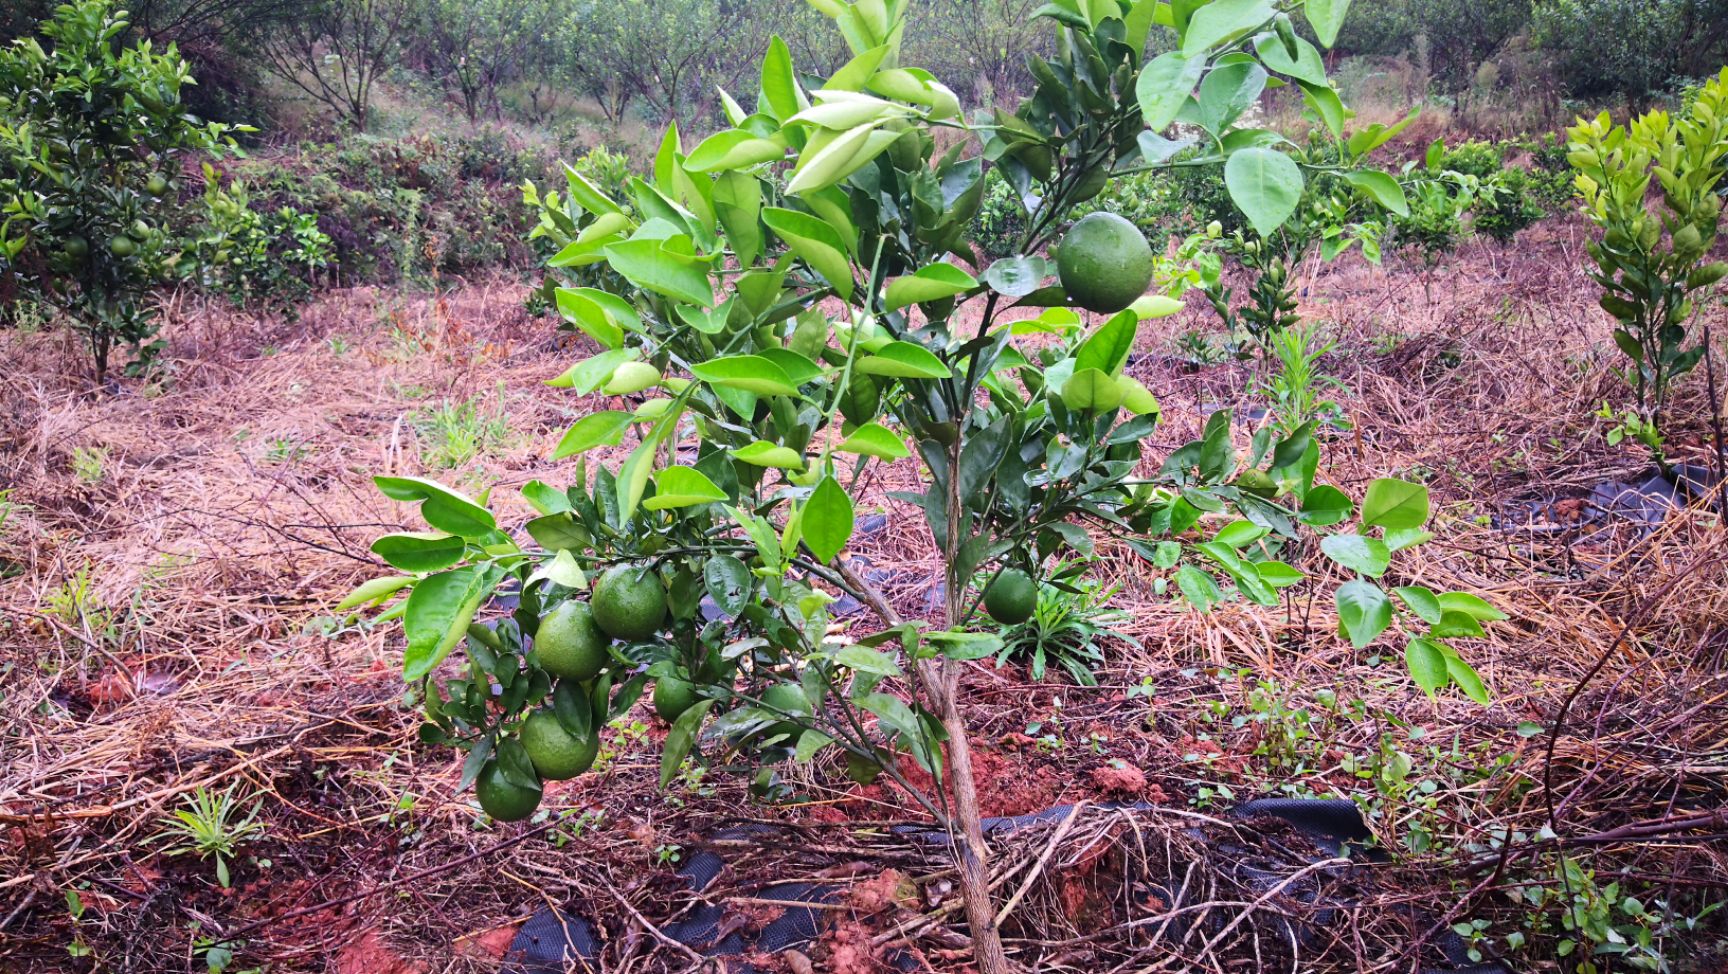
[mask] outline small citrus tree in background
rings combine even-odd
[[[1141,320],[1177,310],[1177,300],[1145,295],[1157,265],[1143,237],[1118,218],[1098,213],[1067,230],[1066,214],[1114,175],[1174,164],[1222,166],[1231,195],[1258,232],[1271,234],[1290,216],[1315,173],[1339,173],[1370,198],[1403,199],[1396,181],[1357,167],[1390,133],[1377,125],[1346,139],[1344,109],[1290,15],[1305,15],[1322,41],[1336,35],[1345,4],[1318,0],[1283,11],[1262,0],[1169,4],[1148,0],[1059,0],[1041,9],[1058,34],[1054,57],[1032,61],[1038,90],[1018,109],[963,119],[955,95],[927,72],[898,63],[907,0],[811,0],[836,23],[855,57],[817,88],[804,85],[783,42],[769,45],[753,107],[723,96],[729,127],[689,146],[669,129],[649,177],[630,180],[627,199],[613,199],[571,170],[566,193],[528,189],[562,277],[547,296],[600,349],[551,384],[611,402],[573,423],[552,457],[581,457],[570,485],[527,484],[529,545],[503,530],[487,504],[417,477],[377,477],[386,496],[418,504],[432,531],[380,537],[373,550],[405,574],[366,583],[343,604],[350,609],[408,595],[386,612],[405,623],[405,677],[425,687],[426,739],[467,749],[464,777],[496,818],[532,815],[544,780],[579,775],[594,759],[597,729],[653,688],[653,706],[669,722],[661,778],[669,783],[687,759],[724,757],[758,770],[757,785],[773,792],[775,764],[839,750],[854,777],[892,776],[952,837],[979,969],[1004,971],[960,692],[964,666],[1002,648],[993,624],[1024,620],[1052,558],[1091,555],[1093,530],[1125,538],[1204,610],[1235,592],[1268,606],[1304,576],[1274,556],[1300,529],[1344,524],[1354,507],[1340,490],[1315,482],[1320,448],[1306,426],[1276,441],[1268,428],[1239,456],[1225,411],[1150,477],[1139,476],[1144,443],[1159,421],[1158,403],[1125,369]],[[1342,632],[1360,647],[1404,619],[1412,672],[1430,693],[1453,682],[1481,698],[1482,684],[1445,641],[1498,614],[1467,595],[1402,588],[1403,614],[1375,584],[1395,551],[1426,539],[1426,490],[1389,479],[1369,488],[1357,528],[1327,535],[1323,549],[1354,579],[1337,588]],[[842,555],[854,535],[858,497],[877,464],[919,460],[920,489],[893,496],[917,508],[944,565],[938,618],[905,620]],[[1330,162],[1294,157],[1278,134],[1237,124],[1276,74],[1298,85],[1337,146]],[[1000,169],[1027,211],[1016,253],[982,266],[966,237],[990,166]],[[880,624],[836,636],[831,605],[842,592],[872,608]],[[1173,30],[1178,49],[1141,63],[1150,31]],[[433,673],[459,645],[467,655],[461,675],[439,682]],[[474,621],[502,590],[519,599],[501,619]],[[904,772],[910,760],[937,784],[920,790]],[[596,461],[609,448],[624,456],[614,469]]]
[[[162,220],[172,201],[179,155],[192,152],[219,153],[233,148],[229,126],[202,122],[180,109],[182,87],[194,83],[173,45],[158,53],[147,40],[121,49],[115,39],[127,28],[127,15],[108,0],[82,0],[59,7],[41,31],[50,44],[26,38],[0,51],[0,275],[15,275],[25,286],[26,295],[55,307],[83,334],[91,352],[98,385],[106,379],[115,348],[128,345],[139,352],[135,367],[146,366],[158,346],[150,291],[171,276],[180,243]]]
[[[1602,231],[1602,238],[1586,246],[1597,267],[1592,276],[1605,291],[1599,303],[1615,320],[1614,343],[1632,362],[1623,376],[1636,392],[1638,405],[1610,435],[1613,442],[1629,434],[1649,448],[1665,473],[1672,473],[1663,449],[1663,415],[1671,385],[1696,367],[1708,350],[1691,332],[1698,293],[1706,293],[1728,275],[1728,263],[1707,262],[1718,232],[1724,202],[1717,188],[1728,171],[1728,70],[1706,82],[1680,115],[1654,110],[1623,126],[1613,124],[1607,112],[1568,128],[1568,158],[1577,173],[1575,183],[1586,214]],[[1648,204],[1653,179],[1661,207],[1654,211]]]

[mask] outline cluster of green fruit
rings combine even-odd
[[[588,701],[594,712],[585,733],[575,733],[550,705],[534,710],[520,724],[516,733],[538,781],[573,779],[591,768],[599,752],[599,729],[605,723],[607,677],[615,661],[610,648],[615,640],[640,643],[658,637],[668,615],[666,590],[649,569],[623,565],[610,568],[597,579],[588,602],[572,599],[559,604],[540,619],[532,646],[532,661],[549,675],[578,689],[574,699]],[[480,806],[493,818],[504,822],[525,819],[537,809],[543,791],[508,773],[496,757],[485,762],[474,785]],[[993,620],[1006,626],[1029,620],[1038,601],[1038,586],[1024,570],[1012,568],[1000,572],[985,589],[984,607]],[[694,682],[663,675],[654,681],[651,704],[661,718],[672,723],[703,699]],[[760,708],[779,715],[806,717],[812,712],[805,691],[795,683],[777,681],[760,692]],[[736,748],[796,740],[805,730],[796,720],[781,718],[730,741]],[[873,779],[876,769],[849,760],[848,773],[857,780]],[[724,683],[730,673],[718,672],[702,675]]]
[[[585,701],[594,700],[594,684],[614,663],[610,648],[612,640],[643,641],[657,635],[668,613],[665,590],[653,572],[635,566],[616,566],[598,577],[589,601],[566,600],[540,619],[531,654],[541,669],[556,679],[583,688],[576,698]],[[606,709],[602,694],[585,735],[574,734],[550,707],[535,710],[519,726],[518,737],[539,780],[568,780],[591,768],[599,752],[599,730]],[[542,791],[511,779],[497,759],[486,762],[476,779],[476,794],[483,809],[496,820],[522,820],[536,811]],[[656,687],[656,705],[663,715],[674,708],[676,691]],[[693,687],[683,683],[688,699],[684,708],[695,702]]]

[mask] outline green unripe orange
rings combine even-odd
[[[500,821],[516,821],[528,818],[538,806],[543,792],[537,788],[531,789],[522,787],[506,779],[496,760],[491,760],[484,765],[475,782],[476,795],[481,806],[489,816]]]
[[[168,177],[161,173],[153,173],[149,178],[146,185],[146,192],[155,197],[161,197],[166,193],[170,185]]]
[[[661,718],[669,722],[676,721],[681,715],[700,701],[693,683],[672,677],[663,677],[656,681],[652,698],[654,709]]]
[[[1001,624],[1010,625],[1024,622],[1031,617],[1036,608],[1038,595],[1037,586],[1025,572],[1018,569],[1006,569],[999,574],[986,590],[984,597],[985,609],[992,619]]]
[[[652,572],[640,567],[619,565],[607,570],[596,582],[591,600],[593,619],[600,629],[615,638],[629,640],[646,640],[658,632],[667,614],[665,591],[659,580]]]
[[[1123,310],[1144,294],[1151,283],[1154,271],[1154,257],[1144,235],[1129,221],[1115,214],[1095,211],[1078,221],[1060,243],[1057,256],[1059,278],[1071,302],[1085,309],[1101,313],[1113,313]]]
[[[760,698],[765,707],[777,715],[784,713],[807,717],[810,712],[808,701],[801,687],[787,682],[770,686]],[[790,720],[782,720],[768,726],[760,735],[764,740],[778,736],[786,738],[779,743],[791,745],[803,733],[804,727]]]
[[[584,739],[571,734],[551,711],[539,710],[529,716],[520,729],[521,742],[539,776],[547,780],[564,780],[576,777],[589,769],[597,757],[599,746],[599,735],[592,732]]]
[[[108,248],[113,255],[120,258],[128,258],[134,256],[138,249],[137,244],[130,238],[124,235],[116,235],[108,241]]]
[[[540,620],[533,646],[536,658],[543,669],[557,677],[579,681],[585,681],[597,676],[610,660],[607,650],[608,639],[598,626],[589,606],[577,601],[566,601]]]

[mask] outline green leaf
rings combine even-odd
[[[393,500],[408,502],[421,502],[421,515],[433,528],[467,538],[480,538],[496,530],[496,521],[489,511],[464,495],[435,482],[421,478],[378,476],[373,479],[380,491]]]
[[[1222,599],[1222,593],[1213,578],[1202,570],[1192,565],[1185,564],[1176,570],[1175,579],[1180,590],[1186,599],[1203,613],[1208,613]]]
[[[1362,505],[1362,528],[1379,526],[1388,529],[1420,528],[1427,522],[1430,511],[1428,490],[1425,486],[1391,478],[1380,478],[1370,483]]]
[[[910,450],[899,436],[878,423],[870,422],[857,428],[834,448],[837,452],[868,456],[887,461],[891,461],[910,456]]]
[[[751,603],[753,577],[748,567],[741,561],[731,555],[713,555],[704,565],[703,576],[705,589],[721,610],[730,616],[736,616]]]
[[[804,355],[787,348],[766,347],[755,354],[772,362],[783,370],[792,386],[800,386],[820,376],[823,371],[822,367]]]
[[[1443,611],[1460,613],[1481,621],[1498,621],[1507,619],[1507,615],[1476,595],[1462,592],[1447,592],[1439,595],[1437,599],[1438,604]]]
[[[443,533],[416,532],[386,534],[375,540],[370,549],[393,567],[408,572],[423,573],[443,570],[459,562],[466,548],[466,542],[462,537]]]
[[[827,223],[808,213],[780,208],[765,208],[762,213],[763,221],[784,241],[793,252],[827,282],[842,300],[849,300],[853,292],[852,268],[845,244],[837,231]]]
[[[622,442],[623,435],[632,421],[632,414],[622,411],[611,410],[593,413],[580,419],[569,428],[559,442],[550,459],[556,461],[578,454],[600,446],[615,446]]]
[[[1153,563],[1157,568],[1168,569],[1175,567],[1181,558],[1182,546],[1179,542],[1171,541],[1159,541],[1155,547],[1152,558]]]
[[[992,633],[967,632],[950,630],[927,633],[926,641],[940,648],[939,653],[945,658],[962,661],[986,658],[997,654],[1005,646],[1002,637]]]
[[[539,480],[530,480],[519,489],[522,496],[539,515],[548,515],[571,512],[573,509],[566,491],[557,489]]]
[[[633,360],[634,351],[625,349],[610,349],[582,361],[546,383],[551,388],[569,388],[578,393],[586,395],[600,388],[623,363]]]
[[[1443,610],[1433,591],[1423,586],[1403,586],[1393,590],[1416,616],[1430,625],[1438,624],[1442,616]]]
[[[613,269],[637,286],[675,300],[707,308],[714,304],[708,264],[699,258],[673,250],[662,240],[640,238],[613,244],[605,249],[608,262]]]
[[[1324,86],[1298,81],[1306,103],[1326,126],[1335,139],[1342,137],[1347,111],[1337,92],[1329,85]]]
[[[589,213],[598,216],[621,213],[620,207],[591,182],[574,168],[566,164],[564,168],[571,199]]]
[[[569,589],[585,589],[587,585],[587,578],[569,550],[559,550],[555,556],[530,575],[523,587],[531,586],[537,581],[544,579]]]
[[[954,296],[976,288],[979,283],[969,274],[952,264],[943,262],[931,265],[891,283],[886,289],[885,302],[886,310],[896,310],[914,304],[922,304]]]
[[[360,585],[334,607],[334,612],[343,612],[363,605],[380,603],[416,580],[413,576],[389,576],[369,580]]]
[[[643,508],[653,511],[694,506],[729,500],[728,495],[701,472],[688,466],[672,466],[659,471],[654,477],[656,488],[655,495],[642,502]]]
[[[1241,39],[1274,18],[1276,12],[1270,0],[1213,0],[1194,12],[1182,39],[1181,51],[1189,57],[1200,57],[1210,50]]]
[[[1305,39],[1298,37],[1294,38],[1298,54],[1293,58],[1286,48],[1283,40],[1274,33],[1259,35],[1254,44],[1255,50],[1262,63],[1270,70],[1298,81],[1320,86],[1328,85],[1324,63],[1318,50]]]
[[[777,396],[795,396],[797,389],[791,378],[781,366],[766,358],[755,355],[741,355],[714,359],[690,366],[691,373],[703,381],[713,385],[740,389],[760,395]]]
[[[1444,652],[1430,640],[1414,637],[1406,644],[1405,659],[1409,672],[1427,696],[1434,697],[1437,691],[1451,682]]]
[[[1342,491],[1329,485],[1319,485],[1310,490],[1302,503],[1302,520],[1306,523],[1315,526],[1325,526],[1339,523],[1348,518],[1353,508],[1352,502]]]
[[[722,174],[714,183],[713,194],[717,217],[741,267],[752,267],[761,253],[763,234],[759,217],[762,204],[762,183],[756,176],[734,171]]]
[[[621,520],[627,522],[633,515],[645,492],[649,477],[652,471],[660,439],[657,431],[641,442],[632,452],[620,468],[616,477]]]
[[[1116,378],[1116,382],[1122,392],[1122,407],[1137,416],[1150,415],[1156,416],[1162,411],[1157,399],[1140,381],[1132,376],[1124,374]]]
[[[1139,318],[1132,310],[1126,310],[1111,317],[1081,344],[1075,353],[1075,371],[1095,369],[1112,377],[1119,375],[1131,353],[1138,330]]]
[[[1383,531],[1383,537],[1391,551],[1395,552],[1424,543],[1434,537],[1433,533],[1417,528],[1394,528]]]
[[[836,185],[886,151],[898,138],[899,134],[879,128],[882,120],[878,119],[861,124],[824,144],[814,137],[803,153],[785,190],[788,195],[805,195],[814,194]],[[830,106],[822,106],[810,111],[823,111]]]
[[[1237,549],[1241,549],[1267,536],[1270,532],[1267,527],[1245,520],[1238,520],[1227,525],[1216,533],[1213,540]]]
[[[1340,534],[1325,537],[1321,543],[1321,549],[1332,560],[1353,571],[1376,578],[1384,574],[1390,563],[1390,553],[1383,541],[1356,534]]]
[[[1343,174],[1344,178],[1353,186],[1360,190],[1382,207],[1400,216],[1408,216],[1410,212],[1408,201],[1404,190],[1394,178],[1388,174],[1380,171],[1365,170]]]
[[[612,319],[603,307],[589,298],[580,290],[559,287],[555,293],[556,302],[562,316],[594,340],[605,349],[616,349],[622,346],[624,332]]]
[[[1332,47],[1343,24],[1350,4],[1350,0],[1306,0],[1303,10],[1308,20],[1313,27],[1317,38],[1324,47]]]
[[[1063,404],[1073,411],[1107,412],[1121,406],[1123,399],[1123,389],[1116,379],[1096,368],[1084,368],[1074,372],[1062,386],[1060,393]]]
[[[782,159],[787,148],[779,141],[759,137],[750,132],[731,128],[714,133],[694,148],[684,161],[685,168],[692,172],[731,171]]]
[[[763,57],[760,79],[759,110],[771,115],[778,121],[783,123],[797,113],[806,102],[797,83],[788,46],[779,36],[771,36],[767,51]]]
[[[1257,103],[1267,84],[1268,76],[1265,70],[1244,56],[1244,60],[1222,63],[1212,70],[1201,84],[1194,101],[1177,120],[1194,122],[1215,135],[1224,136],[1224,151],[1239,151],[1260,143],[1254,141],[1244,144],[1236,141],[1243,138],[1275,140],[1279,138],[1273,132],[1257,135],[1234,133],[1224,135],[1240,117]]]
[[[1358,649],[1364,648],[1374,641],[1391,623],[1393,612],[1390,600],[1383,591],[1370,582],[1358,580],[1342,584],[1335,593],[1335,600],[1340,619],[1340,625],[1352,644]]]
[[[1479,622],[1468,614],[1452,611],[1443,611],[1440,621],[1432,626],[1431,635],[1438,638],[1482,638],[1485,634]]]
[[[592,701],[575,681],[561,680],[553,687],[552,706],[554,715],[566,731],[576,737],[585,739],[595,732],[595,709]]]
[[[832,476],[825,476],[805,503],[801,522],[803,541],[820,562],[825,564],[833,561],[851,537],[854,527],[854,510],[852,500]]]
[[[1148,294],[1138,298],[1129,306],[1132,312],[1140,321],[1171,316],[1184,309],[1184,302],[1166,295]]]
[[[953,373],[936,356],[922,346],[904,341],[894,341],[871,354],[858,360],[855,365],[856,370],[869,375],[900,378],[931,379],[949,378]]]
[[[1143,69],[1136,83],[1136,97],[1147,128],[1154,132],[1162,131],[1176,119],[1205,70],[1206,57],[1188,57],[1177,51],[1170,51],[1156,57]]]
[[[739,460],[756,466],[787,469],[802,469],[804,465],[803,455],[790,448],[759,440],[743,447],[732,450],[732,455]]]
[[[1486,707],[1490,702],[1490,693],[1476,670],[1454,653],[1446,654],[1446,668],[1451,678],[1470,699]]]
[[[1299,583],[1306,577],[1304,573],[1281,561],[1269,560],[1257,563],[1254,566],[1263,582],[1275,589],[1282,589]]]
[[[714,702],[712,699],[703,699],[684,712],[674,721],[662,745],[663,750],[660,767],[660,787],[665,788],[676,778],[684,760],[694,747],[702,723]]]
[[[1042,281],[1049,274],[1047,262],[1040,258],[1017,256],[998,259],[992,263],[985,273],[985,282],[998,293],[1006,297],[1023,297],[1036,291]]]
[[[404,614],[404,630],[407,644],[403,668],[404,678],[411,682],[423,679],[441,662],[465,635],[480,603],[495,585],[499,574],[495,568],[470,565],[422,578],[408,598]]]
[[[1249,148],[1231,154],[1225,165],[1225,182],[1231,198],[1257,232],[1263,236],[1269,236],[1281,226],[1293,213],[1301,197],[1304,181],[1299,166],[1282,153],[1268,148]]]
[[[833,743],[833,738],[817,730],[809,729],[799,736],[794,752],[793,760],[799,763],[808,763],[824,748]]]
[[[861,645],[850,645],[841,648],[833,654],[833,659],[841,665],[853,670],[885,677],[898,677],[903,675],[900,668],[891,657],[884,653]]]

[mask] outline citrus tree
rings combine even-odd
[[[149,291],[171,275],[180,242],[165,222],[181,154],[231,150],[230,127],[198,120],[181,109],[181,90],[194,82],[173,45],[158,53],[147,40],[120,48],[115,39],[127,28],[127,15],[108,0],[84,0],[59,7],[42,29],[47,46],[32,37],[0,50],[0,275],[13,274],[27,286],[26,293],[57,308],[83,333],[93,358],[97,383],[105,381],[116,346],[134,346],[140,353],[136,365],[144,365],[157,347]]]
[[[1316,174],[1354,172],[1387,131],[1345,137],[1346,112],[1290,17],[1305,16],[1322,41],[1335,36],[1345,5],[1327,0],[1281,9],[1265,1],[1058,0],[1039,11],[1056,32],[1053,56],[1032,61],[1038,89],[1018,108],[963,118],[955,95],[927,72],[899,63],[906,0],[812,0],[839,28],[855,57],[818,86],[802,82],[784,43],[769,44],[753,105],[722,95],[727,127],[691,145],[668,129],[649,176],[631,179],[626,199],[612,198],[571,169],[566,192],[527,188],[556,253],[547,297],[597,349],[550,384],[606,403],[573,423],[551,456],[577,459],[568,485],[527,484],[525,537],[505,531],[488,502],[412,476],[376,478],[387,497],[416,504],[431,530],[382,536],[373,549],[402,573],[362,585],[343,608],[388,603],[405,626],[405,676],[425,690],[425,741],[460,746],[483,808],[501,820],[532,815],[544,780],[579,774],[594,760],[597,729],[652,689],[653,706],[670,724],[661,765],[665,783],[689,760],[727,761],[756,771],[758,787],[773,791],[775,764],[839,752],[854,777],[891,776],[951,834],[979,969],[1004,971],[960,694],[966,665],[1001,649],[997,625],[1026,619],[1051,559],[1090,556],[1095,532],[1126,539],[1201,608],[1237,596],[1271,604],[1303,576],[1272,554],[1303,529],[1336,528],[1322,544],[1351,580],[1337,588],[1342,632],[1363,646],[1396,624],[1410,631],[1412,670],[1431,693],[1454,681],[1476,696],[1481,684],[1444,642],[1494,611],[1456,594],[1402,588],[1403,612],[1375,585],[1394,552],[1426,538],[1427,492],[1417,485],[1378,480],[1349,530],[1354,505],[1337,488],[1315,482],[1320,449],[1306,426],[1279,440],[1261,432],[1244,455],[1231,442],[1229,413],[1214,414],[1203,436],[1143,474],[1144,443],[1159,423],[1159,404],[1125,369],[1141,321],[1181,306],[1149,290],[1157,264],[1143,237],[1119,218],[1097,213],[1070,227],[1066,215],[1114,175],[1180,164],[1222,166],[1232,197],[1261,234],[1277,230]],[[846,558],[862,496],[881,464],[916,462],[919,488],[891,496],[917,510],[944,567],[935,619],[904,619]],[[1295,154],[1278,134],[1237,124],[1275,76],[1299,87],[1338,148],[1325,164]],[[966,237],[991,167],[1001,170],[1027,214],[1014,254],[983,265]],[[872,608],[877,623],[836,635],[833,603],[844,594]],[[1177,49],[1142,62],[1151,31],[1172,31]],[[1382,176],[1361,191],[1396,196],[1397,182]],[[507,611],[482,612],[502,592],[517,599]],[[460,646],[466,655],[459,673],[439,665]]]
[[[1699,294],[1706,294],[1728,274],[1728,263],[1708,261],[1718,232],[1723,204],[1719,186],[1728,171],[1728,71],[1727,67],[1704,85],[1682,115],[1653,110],[1623,126],[1614,124],[1606,112],[1568,129],[1568,158],[1576,173],[1575,184],[1586,215],[1603,233],[1586,247],[1596,267],[1591,275],[1604,290],[1599,304],[1615,319],[1614,342],[1632,364],[1623,374],[1636,393],[1638,406],[1610,436],[1615,442],[1628,433],[1647,446],[1666,473],[1669,467],[1663,449],[1663,414],[1671,384],[1694,369],[1708,351],[1690,327]],[[1648,206],[1654,179],[1660,208]]]

